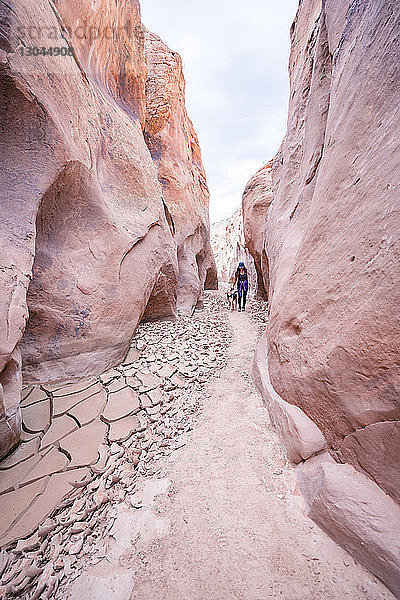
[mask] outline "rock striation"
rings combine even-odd
[[[265,217],[273,198],[271,170],[272,160],[265,165],[249,180],[242,197],[242,208],[244,225],[243,229],[246,248],[247,248],[253,258],[255,266],[257,278],[257,294],[262,299],[267,299],[268,293],[269,270],[267,257],[264,245]]]
[[[243,215],[242,208],[240,207],[227,219],[222,220],[211,225],[211,243],[217,267],[218,280],[225,283],[233,283],[236,270],[239,262],[242,261],[246,264],[248,270],[250,289],[250,293],[253,293],[256,287],[257,277],[253,258],[246,246],[243,230]]]
[[[177,245],[178,271],[177,308],[184,314],[190,314],[201,300],[205,284],[207,289],[215,289],[217,283],[216,266],[210,243],[209,208],[209,193],[198,140],[185,106],[185,84],[181,57],[169,49],[159,37],[145,29],[145,50],[148,68],[146,87],[146,116],[144,132],[145,139],[157,168],[169,222]]]
[[[145,39],[151,37],[141,25],[139,0],[110,3],[104,0],[94,3],[59,0],[50,4],[41,0],[34,5],[22,0],[12,8],[6,4],[1,7],[0,70],[2,96],[2,202],[0,278],[1,283],[0,318],[0,458],[18,442],[20,428],[21,352],[25,383],[42,383],[97,375],[123,360],[138,322],[175,315],[177,296],[189,312],[201,297],[203,284],[216,287],[216,272],[210,250],[207,187],[197,139],[184,109],[184,87],[181,67],[173,88],[180,111],[164,112],[155,99],[163,96],[163,81],[154,77],[154,55]],[[169,175],[185,192],[175,197],[176,207],[160,184],[160,161],[170,165]],[[154,138],[159,120],[167,132],[168,142],[160,140],[159,156],[151,155],[147,144]],[[52,51],[37,56],[29,55],[27,47],[52,47]],[[180,64],[177,55],[165,50],[166,54]],[[191,150],[185,165],[182,156]]]
[[[258,254],[266,253],[269,269],[269,320],[266,337],[259,348],[254,366],[255,374],[289,457],[299,465],[299,484],[313,519],[337,541],[386,583],[395,595],[400,595],[399,523],[400,479],[399,458],[400,436],[399,366],[399,230],[400,214],[398,202],[399,116],[393,109],[398,100],[400,50],[398,44],[400,9],[398,2],[364,0],[357,2],[301,2],[291,31],[290,96],[287,134],[272,165],[273,201],[267,210],[263,242],[258,241]],[[266,182],[265,194],[271,189]]]

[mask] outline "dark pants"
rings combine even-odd
[[[246,301],[247,295],[247,290],[243,289],[239,289],[238,292],[238,308],[240,309],[241,307],[245,308]]]

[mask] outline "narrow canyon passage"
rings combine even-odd
[[[97,552],[97,564],[84,568],[72,584],[65,586],[59,596],[73,599],[154,600],[192,600],[240,598],[250,600],[274,598],[314,600],[363,599],[373,600],[394,598],[386,588],[321,531],[305,514],[303,501],[296,489],[294,469],[285,459],[269,420],[267,411],[249,377],[256,342],[262,330],[261,318],[265,313],[255,301],[250,302],[246,313],[228,312],[221,299],[210,309],[209,303],[222,293],[207,293],[205,310],[196,312],[192,321],[193,327],[213,339],[213,328],[205,329],[204,324],[210,317],[226,320],[232,336],[228,346],[225,366],[219,373],[210,367],[199,399],[198,412],[192,428],[177,440],[177,450],[159,460],[154,474],[140,479],[134,494],[115,507],[108,535]],[[178,351],[183,341],[176,337],[171,352]]]
[[[0,284],[0,600],[276,600],[400,600],[400,280],[399,127],[398,92],[400,85],[400,0],[302,0],[237,2],[113,0],[17,0],[0,4],[1,157]],[[236,295],[248,291],[247,312],[231,312],[226,303]]]

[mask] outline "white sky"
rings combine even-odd
[[[188,112],[199,138],[210,191],[210,217],[212,223],[230,216],[239,205],[244,188],[250,177],[277,152],[287,126],[289,31],[297,9],[298,0],[196,0],[141,0],[143,23],[182,56],[186,83],[186,100]]]

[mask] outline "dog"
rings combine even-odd
[[[227,293],[228,306],[231,311],[233,311],[237,309],[238,296],[238,292],[232,287]]]

